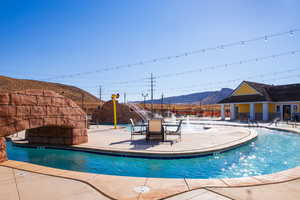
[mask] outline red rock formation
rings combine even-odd
[[[112,101],[108,101],[99,109],[98,109],[93,113],[92,117],[92,121],[95,123],[108,123],[112,124],[114,119],[113,114],[113,105]],[[129,119],[131,118],[135,121],[140,121],[141,119],[139,115],[135,112],[129,108],[129,106],[123,104],[119,104],[117,101],[116,105],[117,111],[117,123],[130,123]]]
[[[87,134],[86,115],[84,111],[75,103],[73,101],[54,92],[45,90],[26,90],[22,91],[0,94],[0,144],[3,144],[3,137],[10,135],[23,130],[27,130],[27,136],[30,143],[57,144],[72,145],[87,142],[88,138]],[[6,158],[5,152],[5,148],[1,148],[0,159]]]
[[[6,149],[5,139],[2,137],[0,137],[0,162],[6,161],[7,160]]]

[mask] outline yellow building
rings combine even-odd
[[[278,85],[277,86],[265,84],[246,81],[243,81],[231,94],[231,95],[220,101],[219,104],[221,104],[221,115],[222,119],[225,119],[225,113],[224,108],[226,103],[230,105],[230,115],[231,120],[261,120],[265,121],[272,120],[276,118],[283,120],[300,120],[300,84]]]

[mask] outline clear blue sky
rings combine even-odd
[[[175,55],[184,52],[252,38],[258,36],[285,31],[296,28],[300,28],[300,1],[290,0],[263,1],[259,0],[230,0],[226,1],[208,0],[150,0],[50,0],[1,0],[0,9],[0,63],[1,75],[19,78],[42,80],[54,76],[101,70],[106,67],[132,63],[163,56]],[[144,81],[128,84],[111,84],[114,82],[132,80],[148,77],[152,71],[155,76],[232,62],[250,58],[260,57],[293,50],[300,50],[300,31],[291,36],[287,35],[271,39],[194,55],[162,62],[122,69],[60,79],[58,78],[51,81],[78,86],[98,96],[98,85],[103,85],[104,98],[108,98],[112,92],[126,93],[129,100],[141,99],[141,92],[146,92],[149,84]],[[299,57],[300,53],[293,56],[288,56],[221,69],[190,73],[186,75],[157,79],[155,97],[159,97],[162,92],[167,96],[219,89],[223,87],[236,87],[240,81],[226,82],[233,79],[243,79],[258,74],[266,74],[266,76],[249,79],[253,81],[262,81],[268,79],[267,83],[276,84],[282,84],[300,82],[295,75],[300,74]],[[273,72],[280,72],[288,69],[297,69],[295,71],[272,75]],[[218,81],[226,81],[219,85]],[[290,78],[281,79],[286,76]]]

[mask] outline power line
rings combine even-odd
[[[291,35],[291,36],[295,35],[295,33],[300,31],[300,29],[292,29],[290,30],[278,33],[268,34],[261,36],[249,39],[226,43],[217,45],[213,47],[204,48],[196,50],[191,51],[187,51],[176,55],[159,57],[154,58],[147,60],[145,60],[130,64],[125,64],[113,66],[106,67],[102,69],[97,70],[88,72],[84,72],[58,76],[50,77],[46,79],[41,79],[46,81],[58,79],[72,78],[78,76],[90,75],[92,74],[109,71],[122,69],[123,68],[130,68],[138,66],[142,66],[146,64],[151,64],[161,62],[167,60],[169,60],[176,59],[193,55],[208,52],[235,46],[243,46],[249,43],[257,41],[264,41],[268,40],[272,38],[278,37],[286,35]]]

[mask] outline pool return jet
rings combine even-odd
[[[117,129],[117,116],[116,105],[116,101],[119,97],[120,96],[117,92],[117,94],[112,94],[111,99],[112,97],[113,106],[114,120],[114,129]]]

